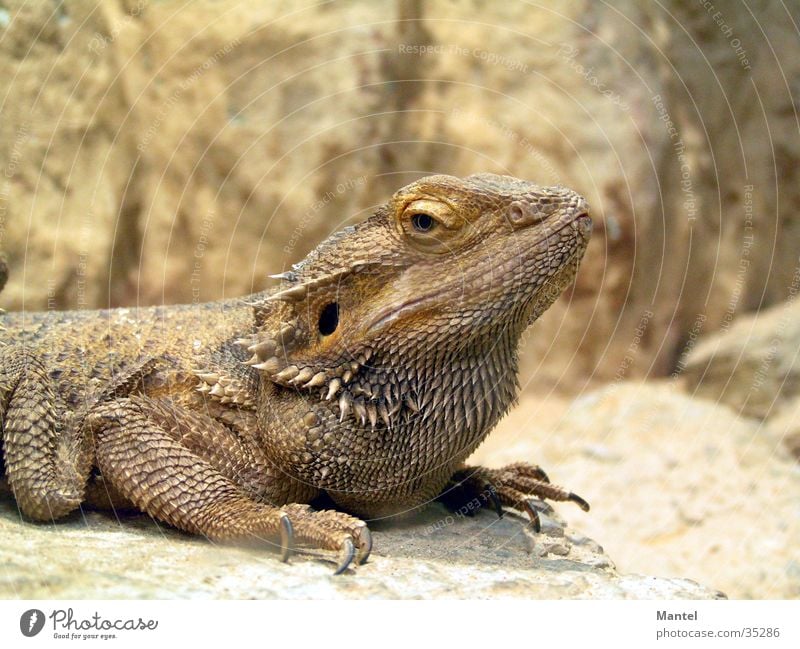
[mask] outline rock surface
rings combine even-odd
[[[106,512],[88,512],[51,526],[20,523],[14,502],[6,495],[0,502],[0,598],[9,598],[381,598],[715,598],[721,595],[686,579],[669,579],[619,574],[596,543],[563,527],[557,518],[545,518],[544,533],[534,537],[523,520],[509,513],[500,521],[493,513],[483,512],[472,518],[454,517],[436,504],[409,521],[373,525],[375,548],[371,561],[346,575],[332,577],[332,564],[296,555],[288,566],[279,562],[273,553],[221,547],[156,524],[146,516],[115,517]]]
[[[800,395],[786,403],[767,419],[765,422],[772,434],[786,447],[789,452],[796,460],[800,461]]]
[[[724,403],[743,415],[764,418],[786,407],[791,398],[800,396],[800,300],[793,299],[753,315],[738,318],[730,328],[723,332],[704,336],[687,356],[683,373],[690,392],[699,396]]]
[[[742,417],[724,405],[686,396],[675,381],[665,381],[652,384],[614,384],[559,407],[551,397],[542,405],[529,397],[513,410],[477,453],[474,459],[495,466],[522,459],[537,462],[547,469],[552,481],[565,485],[588,500],[593,507],[588,514],[566,508],[559,510],[571,522],[602,544],[621,571],[692,578],[733,598],[800,598],[800,467],[787,452],[779,435],[758,420]]]

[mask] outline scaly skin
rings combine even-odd
[[[584,199],[566,188],[538,186],[512,177],[483,174],[463,178],[431,175],[400,190],[368,220],[331,236],[291,271],[281,274],[279,288],[243,299],[197,305],[88,312],[7,314],[0,350],[0,405],[5,473],[22,513],[35,520],[49,520],[65,515],[85,501],[135,507],[177,527],[221,541],[279,543],[286,559],[294,542],[341,553],[338,572],[366,559],[371,547],[369,530],[359,517],[380,517],[408,510],[439,497],[454,506],[466,498],[493,506],[521,508],[539,523],[528,497],[571,500],[588,509],[579,497],[550,483],[540,468],[522,462],[498,471],[463,464],[515,400],[518,340],[526,327],[545,311],[572,280],[587,244],[591,225]],[[336,507],[318,512],[307,504],[321,496]]]

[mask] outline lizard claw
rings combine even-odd
[[[347,514],[336,510],[314,510],[306,504],[287,504],[283,507],[291,518],[295,539],[302,548],[313,548],[325,551],[324,561],[332,561],[331,553],[339,553],[335,575],[341,574],[353,565],[357,566],[366,562],[371,552],[373,543],[371,534],[365,522]],[[315,554],[304,550],[300,550],[304,553]]]
[[[572,492],[568,493],[568,500],[569,500],[577,504],[584,512],[588,512],[590,510],[590,506],[588,502],[579,496]]]
[[[294,537],[292,524],[287,514],[283,514],[280,519],[281,549],[281,561],[285,563],[288,561],[293,551],[293,543]]]
[[[342,558],[333,576],[341,574],[349,567],[353,560],[355,555],[355,547],[351,538],[348,537],[344,539],[342,546]]]
[[[538,511],[531,504],[527,498],[521,502],[523,508],[528,515],[530,519],[532,528],[534,532],[538,534],[541,530],[541,520]]]
[[[366,525],[361,528],[357,535],[357,539],[359,543],[358,552],[355,561],[356,565],[361,565],[367,562],[372,550],[372,536],[369,529]]]
[[[498,518],[502,518],[504,514],[501,501],[496,492],[495,488],[491,485],[487,484],[484,489],[489,495],[489,497],[498,516]]]
[[[551,483],[548,475],[539,466],[523,462],[519,462],[500,469],[493,469],[481,467],[466,467],[457,471],[451,478],[450,487],[441,493],[438,499],[455,511],[459,502],[467,502],[477,500],[482,508],[492,506],[499,517],[503,517],[503,507],[509,507],[526,513],[535,532],[540,532],[541,526],[540,513],[549,514],[554,510],[545,500],[562,501],[572,501],[584,511],[589,511],[589,505],[584,499],[572,492]],[[473,515],[473,507],[463,507],[457,511],[466,515]]]

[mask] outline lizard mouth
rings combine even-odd
[[[527,326],[529,326],[539,318],[560,296],[565,289],[573,280],[576,274],[583,255],[583,249],[579,249],[570,254],[563,262],[559,270],[545,280],[532,296],[527,318]]]
[[[380,330],[392,322],[406,315],[418,312],[423,309],[426,304],[436,302],[438,298],[448,292],[448,286],[437,291],[409,300],[405,301],[398,306],[393,305],[381,311],[373,322],[368,326],[367,331],[372,334]]]
[[[543,309],[534,308],[530,322],[539,317],[534,313],[543,311],[554,301],[548,297],[542,299],[542,295],[555,293],[556,297],[571,280],[577,270],[577,266],[588,241],[591,230],[591,219],[584,210],[565,221],[549,232],[534,241],[526,247],[534,250],[561,239],[558,235],[566,228],[571,228],[576,234],[574,247],[569,255],[561,263],[557,271],[543,282],[531,297],[534,304],[548,302]],[[453,284],[447,284],[435,291],[391,305],[379,311],[366,330],[368,334],[374,334],[393,322],[436,305],[441,297],[452,292]],[[515,272],[510,266],[502,272]],[[513,266],[519,267],[518,260]]]

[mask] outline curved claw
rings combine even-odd
[[[538,511],[526,500],[522,501],[523,508],[530,518],[532,527],[535,533],[539,533],[541,530],[541,522]]]
[[[537,466],[538,471],[540,476],[539,479],[543,482],[550,483],[551,481],[548,475],[542,468]]]
[[[584,512],[588,512],[590,510],[590,506],[588,502],[579,496],[571,492],[568,495],[568,500],[569,500],[577,504]]]
[[[281,534],[281,562],[287,562],[293,551],[294,539],[293,528],[288,515],[284,514],[280,518]]]
[[[342,574],[351,564],[355,555],[355,547],[351,538],[347,537],[342,544],[343,557],[336,570],[333,575]]]
[[[357,555],[355,561],[356,565],[361,565],[367,562],[372,550],[373,543],[371,533],[368,527],[365,525],[358,533],[359,546]]]
[[[484,489],[489,494],[489,498],[492,502],[494,509],[498,516],[498,518],[502,518],[504,513],[503,511],[501,502],[494,488],[490,485],[486,485]]]

